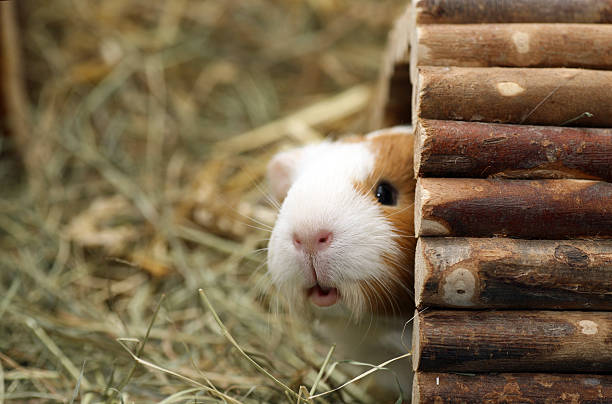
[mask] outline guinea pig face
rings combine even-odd
[[[413,210],[415,180],[412,171],[413,138],[410,128],[396,128],[377,132],[364,137],[354,137],[336,142],[327,142],[277,154],[269,164],[268,173],[271,189],[276,198],[283,201],[270,241],[268,251],[268,270],[279,292],[285,295],[291,308],[345,306],[356,319],[365,313],[399,314],[412,311],[413,259],[414,255]]]

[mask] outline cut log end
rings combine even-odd
[[[415,191],[415,211],[414,216],[415,232],[415,236],[446,236],[451,234],[450,229],[442,223],[442,221],[433,219],[432,217],[428,218],[424,213],[425,207],[429,205],[432,198],[432,193],[425,183],[430,181],[427,179],[417,179],[417,183]]]
[[[421,238],[417,240],[415,259],[415,266],[414,270],[415,284],[415,304],[418,309],[422,304],[422,299],[423,291],[425,284],[425,277],[428,272],[426,268],[424,246]]]
[[[421,184],[421,180],[417,178],[417,183],[415,188],[414,215],[414,226],[415,236],[418,237],[420,236],[421,223],[422,219],[423,193],[423,188]]]
[[[421,402],[420,395],[419,377],[419,373],[415,371],[413,378],[413,383],[411,403],[413,404],[417,404]]]
[[[420,318],[419,311],[415,310],[413,321],[412,340],[412,360],[413,370],[415,371],[419,368],[420,356]]]
[[[420,175],[421,165],[424,143],[426,137],[424,134],[425,129],[422,120],[418,120],[416,126],[414,126],[414,139],[415,137],[414,146],[414,156],[413,160],[414,164],[414,174],[417,179]]]

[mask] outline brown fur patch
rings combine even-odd
[[[383,258],[387,265],[391,277],[397,280],[384,285],[367,281],[360,282],[360,287],[376,313],[387,314],[410,314],[414,309],[414,254],[416,242],[414,235],[414,192],[416,183],[413,170],[413,133],[407,133],[380,134],[371,138],[363,138],[369,145],[377,156],[375,166],[371,175],[364,181],[354,185],[357,190],[365,194],[378,204],[383,214],[391,223],[396,232],[395,242],[401,253],[388,252]],[[397,189],[397,205],[380,205],[375,196],[377,185],[382,181],[386,181]]]

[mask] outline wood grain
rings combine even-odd
[[[612,181],[612,129],[578,128],[499,124],[472,122],[431,120],[419,120],[415,128],[415,172],[418,176],[437,177],[461,177],[484,178],[490,177],[527,179],[542,178],[563,178],[594,179]]]
[[[589,373],[612,372],[612,312],[550,311],[440,311],[428,310],[418,314],[414,321],[412,354],[414,370],[425,371],[480,372],[548,372]]]
[[[608,0],[415,0],[415,20],[417,24],[468,23],[553,23],[557,22],[576,23],[612,23],[612,3]]]
[[[417,182],[415,201],[415,235],[420,236],[453,236],[486,237],[506,236],[510,237],[534,239],[612,238],[612,183],[600,181],[578,180],[533,180],[527,181],[517,180],[438,178],[420,178]]]
[[[412,17],[411,8],[409,5],[395,22],[394,26],[390,33],[387,47],[383,57],[380,75],[369,125],[372,131],[385,127],[389,127],[402,124],[411,124],[412,102],[412,85],[410,77],[410,61],[404,56],[410,54],[410,38],[412,26]]]
[[[418,372],[414,375],[412,404],[483,404],[533,403],[602,404],[609,403],[612,396],[612,375],[578,374],[507,373],[495,374],[476,374],[472,375],[448,373],[428,372]]]
[[[420,67],[414,87],[413,118],[473,121],[561,126],[571,123],[571,126],[612,127],[612,71],[557,68],[506,68],[456,67]]]
[[[612,310],[612,240],[527,240],[496,238],[433,238],[425,237],[418,240],[415,256],[415,300],[418,308],[435,307],[459,308],[555,309]]]
[[[511,67],[569,67],[599,69],[612,69],[612,25],[606,24],[439,24],[417,26],[412,38],[410,62],[414,75],[418,66]]]

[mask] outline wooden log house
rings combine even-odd
[[[415,257],[415,318],[412,349],[414,370],[412,403],[562,403],[612,403],[612,129],[612,2],[605,0],[414,0],[394,26],[383,71],[372,125],[378,127],[412,123],[415,129],[415,173],[417,180],[415,207],[415,234],[419,237]]]

